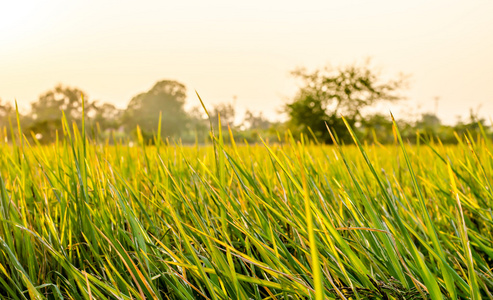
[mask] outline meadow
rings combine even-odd
[[[140,138],[137,144],[95,142],[65,123],[65,130],[52,145],[38,145],[25,139],[2,136],[0,147],[0,298],[6,299],[374,299],[493,299],[493,224],[492,203],[493,149],[491,141],[480,136],[458,136],[459,145],[446,147],[438,142],[423,142],[409,146],[395,129],[396,142],[392,145],[362,144],[328,146],[296,141],[287,133],[276,140],[257,145],[223,143],[224,132],[217,132],[213,145],[181,146],[157,138],[152,146]]]

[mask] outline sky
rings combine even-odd
[[[93,100],[112,103],[123,109],[135,94],[149,90],[158,80],[168,79],[180,81],[188,87],[187,107],[200,105],[194,91],[198,92],[207,105],[234,101],[239,112],[249,109],[260,112],[272,119],[283,119],[279,112],[285,103],[292,99],[301,84],[289,72],[299,67],[314,70],[329,65],[336,67],[361,62],[371,57],[372,66],[385,77],[391,78],[401,72],[410,75],[409,88],[402,92],[408,99],[396,104],[384,104],[378,108],[385,113],[390,110],[398,117],[412,118],[423,112],[436,112],[445,123],[454,123],[459,115],[466,119],[471,108],[485,118],[493,118],[493,1],[420,1],[349,0],[345,1],[256,1],[125,1],[88,0],[82,1],[17,1],[0,1],[0,99],[17,102],[24,111],[43,93],[60,84],[81,88]]]

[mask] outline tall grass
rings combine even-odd
[[[29,144],[28,140],[2,136],[0,148],[0,298],[5,299],[408,299],[493,299],[492,187],[493,161],[491,140],[469,136],[459,137],[459,146],[444,146],[438,143],[409,146],[402,141],[396,128],[397,144],[388,146],[362,144],[355,138],[355,146],[327,146],[296,142],[288,133],[282,141],[260,145],[224,145],[219,131],[214,145],[189,147],[170,144],[157,138],[154,146],[146,145],[141,137],[137,146],[99,144],[86,139],[85,134],[65,123],[57,143],[47,146]]]

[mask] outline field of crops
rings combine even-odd
[[[221,136],[210,146],[172,146],[158,139],[153,147],[141,142],[132,147],[122,144],[106,145],[85,139],[84,134],[75,130],[69,135],[60,134],[59,142],[49,146],[33,145],[24,140],[0,144],[0,299],[352,299],[493,299],[493,215],[491,210],[493,201],[493,148],[491,142],[477,136],[461,137],[458,146],[444,146],[437,143],[410,146],[403,142],[385,146],[377,145],[323,146],[296,142],[288,137],[262,145],[223,145]]]

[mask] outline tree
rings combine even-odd
[[[430,136],[436,136],[441,126],[441,120],[433,113],[423,113],[418,121],[417,121],[415,126],[422,134]]]
[[[121,123],[121,119],[122,111],[114,106],[113,104],[106,103],[98,104],[96,103],[94,107],[94,115],[90,117],[93,124],[98,124],[100,129],[103,131],[110,130],[116,130],[120,127]]]
[[[262,112],[258,113],[255,113],[249,110],[247,110],[245,114],[244,120],[243,122],[247,129],[265,130],[269,128],[271,126],[271,122],[267,119],[264,116]]]
[[[291,74],[303,81],[303,85],[299,90],[292,102],[285,105],[285,110],[289,117],[289,127],[296,133],[303,133],[310,137],[312,136],[311,130],[318,140],[330,143],[331,140],[326,128],[326,123],[344,140],[349,138],[345,126],[339,116],[343,115],[352,126],[360,122],[362,118],[364,109],[381,101],[396,101],[404,98],[397,93],[405,85],[405,79],[402,74],[395,80],[383,81],[377,72],[371,69],[368,61],[362,65],[355,64],[335,69],[327,67],[321,70],[317,70],[311,73],[303,69],[296,70]]]
[[[383,144],[390,143],[394,140],[393,129],[393,123],[390,115],[378,113],[366,116],[361,122],[359,129],[361,139],[367,141],[371,141],[374,143],[381,143]]]
[[[157,132],[160,112],[162,113],[162,137],[169,136],[174,137],[181,133],[186,128],[188,119],[184,107],[186,96],[186,87],[182,84],[178,82],[169,80],[164,80],[156,83],[149,91],[139,94],[132,98],[127,107],[124,118],[127,129],[134,130],[138,124],[142,132],[147,139],[152,139],[153,132]]]
[[[220,104],[214,105],[214,106],[211,113],[211,119],[214,125],[216,125],[219,120],[219,116],[220,117],[221,123],[221,128],[226,131],[228,126],[233,127],[235,119],[236,114],[235,105],[232,103],[218,103]]]
[[[79,89],[60,85],[53,89],[39,96],[38,101],[31,103],[30,124],[27,129],[35,133],[41,142],[49,142],[55,140],[56,131],[62,131],[62,117],[64,112],[69,125],[71,126],[74,121],[80,128],[82,121],[82,97],[84,97],[85,107],[85,114],[89,116],[94,113],[95,107],[95,103],[90,101],[86,93]]]

